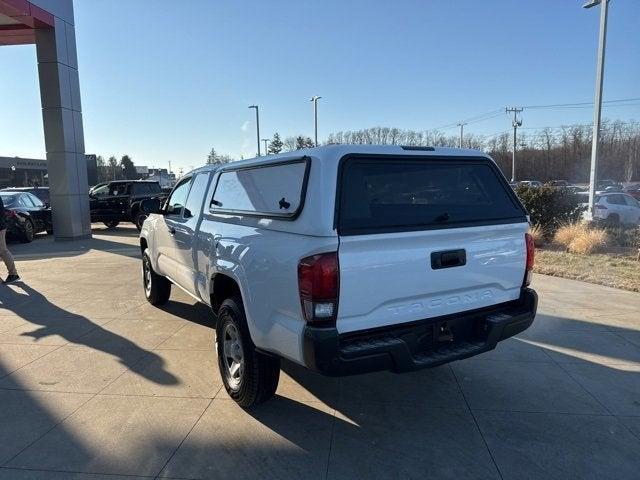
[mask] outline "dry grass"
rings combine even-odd
[[[534,245],[539,246],[544,245],[546,242],[544,229],[539,225],[535,225],[530,228],[529,232],[532,236],[534,240]]]
[[[554,242],[565,247],[568,252],[586,255],[591,254],[600,250],[607,245],[609,238],[605,230],[592,227],[585,223],[575,223],[562,226],[557,231],[554,237]]]
[[[631,257],[609,255],[605,254],[582,255],[568,252],[547,250],[537,250],[536,254],[534,271],[538,273],[579,280],[637,292],[640,292],[640,262]]]
[[[556,232],[553,239],[554,242],[561,245],[566,248],[568,248],[569,244],[578,236],[584,231],[584,225],[581,223],[574,223],[570,224],[566,224],[560,227]]]

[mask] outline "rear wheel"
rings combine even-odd
[[[614,227],[616,227],[620,225],[620,218],[618,214],[612,213],[608,215],[608,216],[605,223],[609,226]]]
[[[109,229],[113,229],[117,227],[119,225],[119,221],[113,220],[109,221],[103,222],[105,226]]]
[[[278,384],[280,371],[280,359],[258,352],[250,337],[241,300],[237,296],[224,301],[219,309],[216,333],[216,343],[219,367],[225,389],[231,398],[235,400],[241,407],[246,408],[262,403],[274,395]]]
[[[24,223],[22,228],[22,232],[20,237],[21,243],[28,243],[32,242],[34,238],[35,232],[34,226],[31,220],[27,218]]]
[[[145,296],[148,302],[155,306],[158,306],[166,303],[169,299],[171,291],[171,282],[166,278],[156,273],[152,267],[148,250],[147,248],[143,254],[142,263],[143,284],[144,288]]]

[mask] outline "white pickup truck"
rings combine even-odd
[[[350,145],[334,145],[197,169],[181,178],[166,201],[146,200],[142,208],[151,216],[143,223],[140,238],[145,296],[155,306],[168,301],[172,284],[211,307],[217,317],[216,346],[222,380],[229,395],[245,408],[272,397],[278,384],[281,357],[328,375],[346,375],[381,370],[400,372],[435,366],[491,350],[498,342],[528,329],[536,313],[537,295],[529,286],[535,246],[528,232],[527,213],[490,157],[480,151],[445,148]]]

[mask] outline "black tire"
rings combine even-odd
[[[155,306],[164,305],[169,299],[171,291],[171,283],[167,278],[156,273],[153,269],[148,251],[146,248],[142,258],[142,268],[143,284],[145,296],[148,302]]]
[[[219,368],[225,388],[229,396],[245,409],[259,404],[269,399],[274,395],[278,385],[280,373],[280,361],[279,357],[269,356],[258,352],[250,337],[242,302],[238,297],[232,297],[223,302],[218,312],[218,318],[216,330],[216,344]],[[231,372],[231,360],[235,363],[237,359],[228,355],[238,352],[241,359],[240,363],[242,367],[238,369],[237,379]],[[231,333],[234,329],[238,334],[237,340],[233,343]],[[229,346],[225,353],[225,342]],[[239,344],[239,348],[233,348],[234,344]]]
[[[21,243],[29,243],[33,241],[35,234],[35,229],[32,221],[27,218],[24,223],[21,233],[20,238]]]
[[[616,227],[620,225],[620,218],[618,214],[612,213],[606,218],[606,220],[605,224],[608,226],[612,227]]]
[[[135,215],[134,219],[134,223],[138,231],[141,231],[142,226],[144,222],[148,216],[145,212],[139,212]]]
[[[105,226],[109,229],[114,229],[118,226],[120,222],[115,220],[113,220],[109,221],[103,222]]]

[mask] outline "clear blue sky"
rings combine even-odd
[[[313,133],[311,95],[320,94],[320,138],[332,131],[370,127],[378,125],[417,129],[433,128],[509,105],[530,105],[593,101],[599,9],[582,10],[583,0],[400,1],[376,0],[271,1],[75,0],[75,11],[86,146],[87,152],[108,155],[130,154],[137,165],[164,166],[171,160],[176,167],[202,164],[210,147],[235,156],[255,154],[255,124],[250,104],[260,104],[262,137]],[[34,46],[0,47],[0,155],[45,157]],[[640,0],[611,0],[604,99],[640,98]],[[591,122],[592,108],[524,111],[525,128]],[[511,120],[504,115],[466,127],[473,133],[490,134],[509,129]],[[640,119],[640,106],[606,107],[605,118]]]

